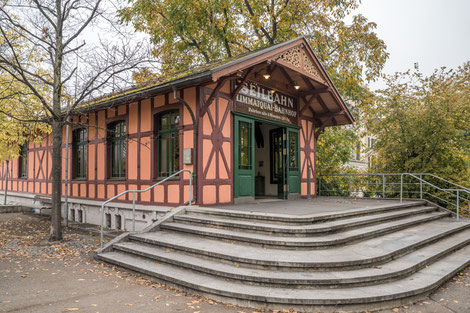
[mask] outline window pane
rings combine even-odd
[[[293,132],[289,132],[289,168],[292,170],[297,170],[298,167],[297,162],[298,164],[297,157],[297,134]]]
[[[167,177],[179,170],[179,131],[177,127],[179,126],[179,111],[176,110],[163,113],[157,117],[158,124],[157,143],[158,148],[157,151],[158,155],[157,156],[157,177]]]
[[[241,122],[240,120],[239,129],[240,136],[239,139],[239,169],[252,169],[251,150],[251,136],[252,134],[251,123]]]
[[[125,178],[126,168],[127,147],[126,142],[126,125],[124,121],[120,121],[115,123],[110,126],[110,150],[110,173],[112,178]]]
[[[73,167],[73,172],[74,178],[85,178],[86,174],[87,154],[86,155],[87,147],[87,128],[82,128],[73,131],[72,154],[73,152],[72,161],[74,162]]]
[[[177,172],[179,169],[179,138],[178,133],[172,133],[171,137],[172,141],[172,157],[171,161],[173,166],[172,167],[172,173]]]

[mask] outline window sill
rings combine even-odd
[[[175,176],[171,178],[168,179],[168,181],[175,181],[180,180],[180,175],[176,175],[178,176]],[[153,181],[161,181],[167,178],[168,177],[157,177],[159,178],[154,178]]]
[[[110,177],[112,178],[108,178],[107,180],[112,181],[126,181],[126,177]]]

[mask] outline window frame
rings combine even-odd
[[[154,132],[155,136],[154,143],[155,147],[154,152],[154,164],[155,168],[154,172],[153,179],[158,180],[164,179],[181,170],[181,143],[180,132],[182,120],[180,108],[174,108],[154,113]],[[169,147],[174,147],[175,145],[172,140],[176,139],[178,152],[173,151],[167,152],[172,155],[167,159],[170,160],[166,167],[170,170],[163,175],[162,176],[160,171],[162,159],[161,147],[161,141],[162,135],[166,135],[169,134]],[[172,124],[171,123],[164,128],[162,126],[162,116],[169,115],[171,120],[177,116],[179,122]],[[179,155],[177,160],[175,163],[175,155]],[[178,175],[171,179],[179,179],[179,175]],[[174,134],[174,138],[170,136]],[[176,165],[176,169],[174,169],[174,165]]]
[[[128,166],[127,161],[128,157],[127,152],[127,147],[128,127],[126,119],[116,119],[118,120],[109,121],[107,124],[107,151],[108,155],[107,160],[107,174],[108,179],[113,180],[126,180],[128,171],[127,170]],[[125,147],[119,156],[120,158],[120,162],[121,164],[124,157],[124,165],[121,169],[120,175],[114,175],[113,168],[114,162],[113,149],[115,142],[121,142],[121,146]],[[120,124],[124,126],[124,132],[122,132],[122,126],[120,136],[117,137],[116,138],[112,132],[117,124]]]
[[[77,128],[72,131],[72,179],[83,180],[87,179],[88,175],[88,130],[85,126],[80,128]],[[78,148],[83,146],[82,156],[82,160],[84,163],[84,171],[83,176],[79,176],[78,153],[79,155]],[[84,133],[84,134],[80,140],[77,140],[77,133]]]
[[[252,138],[254,130],[251,123],[243,121],[239,121],[239,130],[240,136],[239,134],[238,163],[238,170],[252,170],[254,167],[254,161],[256,161],[252,159],[252,151],[253,147]],[[242,157],[243,151],[247,157],[246,164],[242,161]],[[247,129],[246,138],[242,138],[242,130]],[[242,139],[246,139],[247,140],[246,144],[242,142]]]

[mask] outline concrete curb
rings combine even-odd
[[[0,214],[7,213],[13,213],[32,212],[32,210],[31,208],[20,205],[1,205],[0,208]]]

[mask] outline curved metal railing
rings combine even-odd
[[[189,172],[189,198],[188,205],[190,206],[193,200],[192,195],[192,172],[187,169],[183,169],[176,172],[162,180],[149,187],[145,189],[139,190],[127,190],[103,202],[100,209],[101,213],[101,218],[100,241],[100,246],[103,247],[104,227],[104,208],[107,204],[116,199],[128,193],[132,193],[133,195],[132,205],[133,219],[133,227],[132,231],[135,231],[135,199],[136,193],[142,193],[150,190],[154,188],[164,182],[184,172]]]
[[[470,204],[470,189],[429,173],[375,173],[371,174],[336,174],[322,175],[318,177],[318,195],[333,195],[387,198],[399,198],[402,202],[405,195],[412,197],[423,199],[423,197],[436,204],[450,208],[455,210],[458,220],[460,217],[463,203]],[[440,182],[445,183],[445,187],[438,185]],[[433,182],[429,180],[432,176]],[[468,212],[470,216],[470,206]]]

